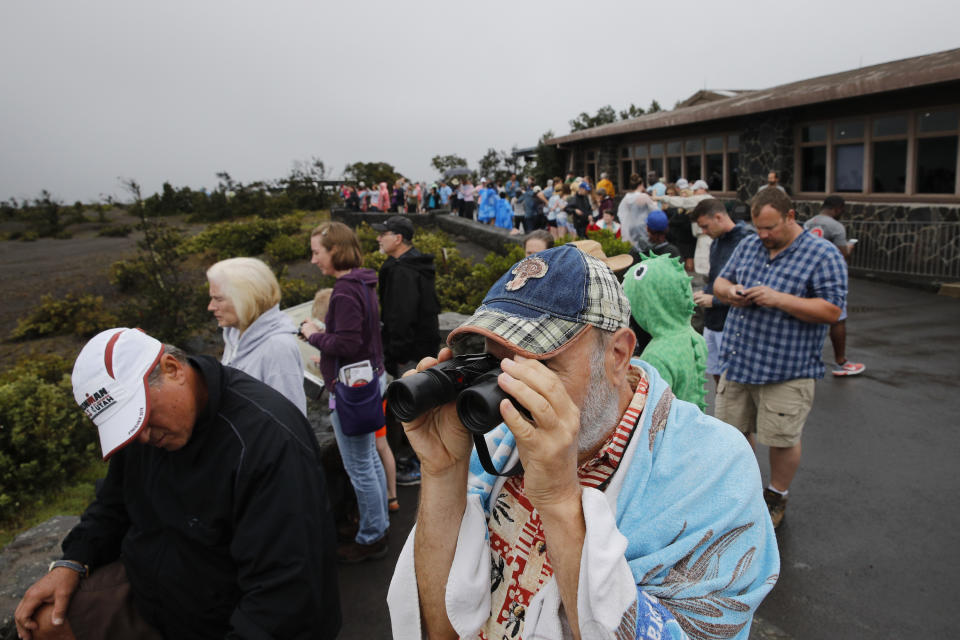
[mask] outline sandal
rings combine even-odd
[[[397,497],[388,498],[388,508],[389,512],[396,512],[400,510],[398,499]]]

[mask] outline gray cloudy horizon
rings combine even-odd
[[[352,162],[387,162],[412,179],[435,179],[430,157],[456,153],[474,166],[487,149],[532,146],[544,132],[567,133],[570,119],[608,104],[619,110],[633,103],[646,108],[654,98],[666,109],[700,89],[755,89],[957,47],[960,5],[922,0],[910,3],[813,1],[798,5],[754,1],[719,4],[698,0],[684,5],[684,16],[672,5],[630,2],[575,3],[568,0],[547,4],[494,1],[477,7],[429,0],[410,5],[368,0],[334,5],[303,0],[167,2],[37,0],[1,4],[0,19],[5,27],[0,52],[0,199],[37,197],[42,188],[68,202],[121,194],[117,177],[135,178],[149,194],[168,181],[175,186],[214,187],[220,170],[243,182],[283,178],[296,162],[318,157],[334,179]]]

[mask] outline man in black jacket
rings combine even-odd
[[[435,288],[434,256],[423,254],[411,245],[414,232],[413,223],[405,216],[392,216],[385,223],[371,225],[377,232],[381,251],[389,256],[379,270],[379,290],[382,325],[382,338],[386,370],[394,377],[400,377],[406,371],[415,367],[423,357],[435,357],[439,350],[438,318],[439,304]]]
[[[63,558],[53,563],[48,574],[29,588],[14,614],[22,638],[70,637],[73,630],[85,638],[334,638],[341,623],[334,553],[335,533],[316,441],[302,412],[272,388],[207,356],[191,357],[135,329],[116,328],[97,335],[82,349],[73,369],[74,394],[79,405],[97,426],[104,456],[110,467],[96,498],[62,545]]]

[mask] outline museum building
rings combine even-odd
[[[560,149],[568,168],[578,175],[595,176],[606,171],[621,192],[631,173],[655,171],[668,181],[706,179],[713,194],[720,198],[746,202],[766,180],[768,170],[778,171],[781,183],[796,201],[798,212],[817,208],[827,194],[842,194],[858,216],[960,221],[960,48],[785,84],[768,89],[744,91],[699,91],[676,108],[558,136],[547,141]]]

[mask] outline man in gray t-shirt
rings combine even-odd
[[[848,259],[857,241],[848,241],[844,226],[836,219],[844,212],[845,202],[841,196],[829,196],[824,200],[820,213],[804,223],[804,228],[814,234],[831,242],[837,246],[844,258]],[[830,327],[830,336],[835,356],[835,361],[832,372],[834,376],[849,376],[858,375],[865,370],[865,365],[848,361],[845,354],[846,329],[845,324],[847,316],[846,302],[840,319]]]

